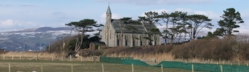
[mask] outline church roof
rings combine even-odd
[[[143,34],[147,32],[150,28],[156,28],[156,26],[154,24],[150,25],[149,23],[145,23],[141,24],[142,23],[138,24],[140,23],[128,23],[126,24],[117,19],[112,19],[112,23],[111,23],[113,27],[114,28],[116,33],[121,33],[122,30],[124,34],[125,33],[130,33]],[[137,29],[138,30],[136,30],[132,32],[132,30],[128,30],[126,27],[127,25],[128,27],[128,25],[133,27]]]
[[[107,14],[111,14],[111,10],[109,5],[106,13]]]

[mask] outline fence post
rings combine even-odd
[[[71,65],[71,72],[73,72],[73,65]]]
[[[20,60],[22,60],[22,56],[20,54]]]
[[[132,72],[134,72],[134,67],[132,63]]]
[[[43,72],[43,64],[41,64],[41,72]]]
[[[54,60],[52,55],[52,62]]]
[[[11,67],[9,62],[8,66],[9,64],[9,72],[11,72]]]
[[[104,66],[102,62],[102,72],[104,72]]]
[[[163,64],[161,64],[161,72],[163,72]]]
[[[192,72],[194,72],[194,64],[192,64]]]
[[[92,61],[94,61],[94,57],[92,55]]]
[[[72,56],[70,55],[69,57],[71,62],[71,60]]]
[[[36,60],[38,60],[38,55],[37,53]]]
[[[238,65],[240,65],[240,60],[238,60]]]
[[[82,56],[80,56],[81,58],[81,62],[82,60]]]
[[[64,56],[62,56],[62,62],[64,60]]]
[[[5,54],[3,57],[3,60],[5,60]]]
[[[14,56],[12,56],[12,60],[14,60]]]
[[[248,67],[248,62],[247,65]]]
[[[221,72],[223,72],[223,68],[221,64],[220,67]]]

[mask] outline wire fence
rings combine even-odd
[[[84,71],[89,72],[117,72],[115,71],[122,72],[151,72],[165,72],[176,69],[176,72],[194,72],[198,71],[211,72],[249,72],[249,68],[248,64],[244,65],[238,64],[225,64],[219,63],[215,64],[199,63],[184,62],[172,61],[163,61],[159,63],[153,65],[149,64],[144,61],[136,60],[130,57],[105,57],[103,56],[99,57],[95,56],[91,57],[84,57],[74,58],[68,57],[70,58],[60,57],[52,57],[54,56],[49,57],[29,56],[20,56],[22,55],[16,56],[7,56],[1,55],[0,58],[0,72],[21,72],[28,71],[30,72],[31,70],[35,72],[57,72],[57,70],[62,70],[58,72],[80,72]],[[37,64],[18,64],[19,62],[15,63],[11,63],[13,61],[33,62]],[[66,62],[75,62],[73,63],[62,64]],[[152,67],[152,71],[148,70],[146,70]],[[100,64],[99,62],[106,63],[104,64]],[[45,62],[50,60],[50,63]],[[91,64],[86,63],[86,62],[90,62]],[[171,68],[169,69],[167,71],[167,68]],[[56,62],[60,62],[61,63],[56,63]],[[9,64],[8,62],[9,60],[10,62]],[[142,68],[147,67],[144,69]],[[44,62],[39,62],[42,61]]]
[[[176,61],[163,61],[156,65],[150,65],[144,62],[139,60],[135,60],[131,58],[117,57],[107,57],[104,56],[100,57],[100,62],[116,63],[123,64],[132,64],[142,66],[160,67],[167,68],[176,68],[180,69],[191,70],[192,72],[196,71],[213,72],[249,72],[249,67],[247,63],[247,65],[243,65],[237,64],[236,65],[230,64],[218,64],[220,63],[214,64],[197,63],[180,62]]]
[[[9,63],[1,63],[0,61],[0,72],[192,72],[189,70],[173,69],[158,67],[140,66],[139,66],[132,64],[128,65],[122,64],[104,63],[95,63],[87,62],[89,63],[84,62],[74,63],[36,63],[32,62],[20,63],[15,62]]]
[[[0,60],[40,60],[55,61],[97,61],[98,63],[99,59],[99,56],[84,57],[79,56],[78,58],[66,57],[56,57],[52,56],[48,57],[43,57],[35,55],[31,56],[27,56],[17,55],[10,56],[0,55]]]

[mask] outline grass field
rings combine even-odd
[[[9,65],[10,63],[10,68],[11,72],[30,72],[34,71],[39,72],[103,72],[102,69],[102,63],[104,67],[104,72],[132,72],[132,66],[130,65],[119,64],[107,63],[91,62],[87,62],[71,61],[37,61],[33,60],[29,61],[25,60],[0,60],[0,72],[9,72]],[[134,72],[161,72],[161,68],[159,67],[154,67],[138,66],[134,65]],[[176,69],[168,68],[164,68],[163,71],[164,72],[192,72],[188,70]]]

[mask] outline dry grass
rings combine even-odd
[[[136,59],[139,59],[143,61],[150,61],[155,62],[176,60],[179,61],[195,62],[214,63],[237,63],[235,64],[242,63],[248,63],[249,57],[249,35],[240,35],[236,36],[225,37],[222,39],[215,38],[207,39],[203,39],[191,41],[188,43],[173,46],[169,45],[165,46],[165,45],[160,46],[144,47],[121,48],[120,47],[112,48],[106,51],[105,55],[107,56],[116,57],[132,57]]]
[[[32,57],[37,56],[41,58],[52,58],[50,57],[60,58],[64,56],[65,56],[65,52],[64,54],[62,53],[56,53],[42,52],[8,52],[4,54],[1,55],[6,56],[10,56],[8,57],[15,56],[21,56],[26,57],[24,56],[28,57]]]
[[[81,57],[82,56],[75,58],[68,58],[64,57],[66,56],[65,54],[67,53],[57,53],[41,52],[10,52],[0,55],[0,60],[41,60],[56,61],[99,61],[99,57],[97,56]]]

